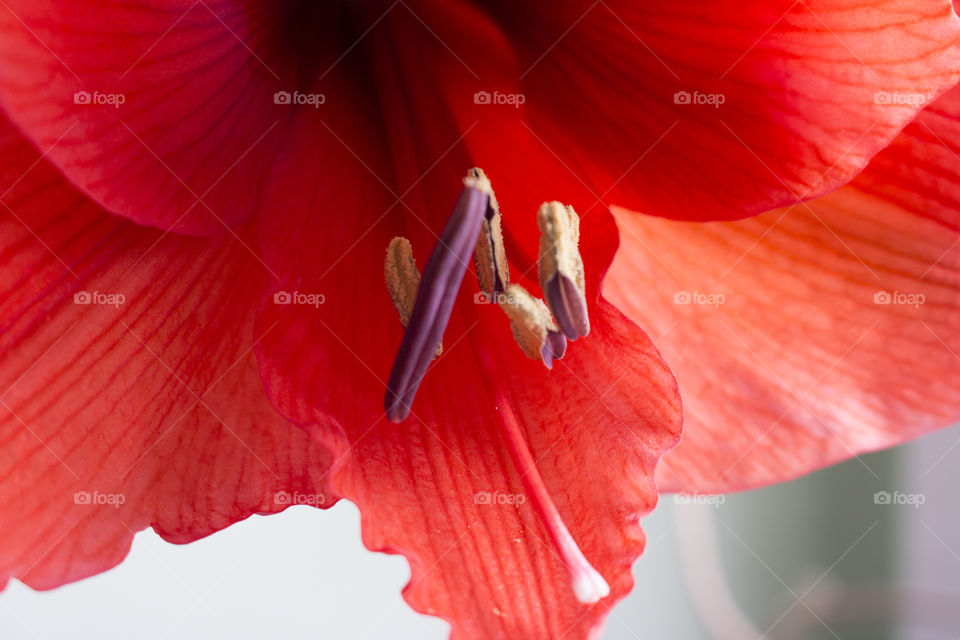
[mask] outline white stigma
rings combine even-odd
[[[580,603],[587,604],[593,604],[609,595],[610,591],[608,584],[605,580],[593,567],[588,565],[577,572],[573,577],[572,586],[575,596]]]

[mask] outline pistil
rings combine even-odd
[[[499,420],[513,463],[520,474],[531,502],[544,525],[549,539],[556,550],[569,575],[573,592],[578,601],[585,604],[593,604],[610,594],[609,586],[603,577],[588,561],[563,521],[544,483],[509,402],[497,385],[488,383],[486,387],[492,391]],[[491,359],[485,354],[478,354],[489,381],[498,379],[492,368]]]

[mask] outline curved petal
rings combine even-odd
[[[632,589],[631,566],[646,543],[637,519],[655,506],[657,494],[652,472],[661,455],[679,438],[681,412],[671,373],[645,335],[608,305],[595,306],[591,337],[578,341],[548,374],[543,365],[520,356],[499,310],[489,306],[479,317],[479,325],[427,374],[439,381],[423,385],[415,418],[396,426],[381,420],[366,432],[367,422],[349,430],[340,442],[341,451],[350,446],[350,458],[331,480],[337,491],[356,501],[364,515],[364,542],[369,548],[404,553],[411,561],[413,575],[404,595],[415,609],[445,618],[454,625],[454,638],[587,638],[600,625],[609,609]],[[503,364],[496,372],[496,383],[506,390],[555,505],[584,554],[611,586],[610,597],[589,608],[575,600],[568,574],[554,550],[509,455],[482,377],[491,374],[469,370],[473,349],[483,349]],[[469,326],[452,327],[454,336],[461,335]]]
[[[260,309],[257,327],[277,326],[256,348],[270,398],[287,417],[307,427],[338,455],[331,481],[335,492],[356,502],[364,517],[364,544],[373,549],[404,554],[412,564],[412,579],[404,595],[417,610],[451,620],[457,638],[585,638],[630,586],[629,566],[644,544],[636,517],[650,509],[657,498],[651,474],[656,461],[679,437],[680,409],[672,374],[642,332],[603,301],[593,305],[591,336],[575,343],[551,371],[524,357],[513,340],[506,317],[494,305],[475,305],[469,273],[445,335],[443,352],[426,376],[408,420],[389,424],[382,409],[386,380],[403,331],[382,279],[385,249],[395,234],[408,237],[421,267],[457,196],[462,175],[470,165],[453,126],[425,128],[415,147],[393,145],[397,158],[409,158],[380,181],[371,175],[380,142],[346,112],[333,119],[327,112],[326,125],[298,132],[303,147],[277,166],[267,191],[274,215],[263,216],[260,236],[265,258],[279,274],[279,299],[268,292]],[[612,596],[590,609],[575,601],[568,577],[524,491],[505,442],[492,396],[484,385],[497,385],[510,400],[557,508],[587,557],[611,583]],[[584,254],[593,294],[597,291],[597,278],[610,258],[617,235],[609,216],[584,226]],[[281,177],[319,156],[328,159],[332,170],[317,176],[309,191],[290,195]],[[435,166],[397,202],[391,177],[405,187],[433,162]],[[477,364],[481,355],[496,363],[492,372]],[[510,226],[522,216],[505,213],[504,224]],[[438,149],[450,151],[441,158],[425,155]],[[527,250],[536,253],[536,236],[519,235],[534,242]],[[535,224],[535,208],[524,213]]]
[[[617,204],[655,215],[688,220],[737,219],[825,193],[850,180],[919,110],[958,80],[960,24],[948,0],[876,0],[854,3],[836,0],[664,3],[624,1],[546,4],[488,3],[467,22],[464,9],[446,4],[423,9],[422,19],[438,36],[421,44],[435,49],[427,59],[436,67],[444,64],[443,91],[463,130],[477,125],[468,138],[476,160],[491,173],[527,173],[528,147],[563,163],[557,178],[590,191],[591,200]],[[457,33],[457,24],[470,23],[470,33]],[[457,54],[455,60],[437,40]]]
[[[75,191],[6,123],[0,127],[0,191],[3,195],[0,215],[0,405],[0,587],[13,576],[35,588],[50,588],[108,569],[124,559],[135,531],[150,525],[167,540],[182,543],[207,535],[251,514],[279,511],[294,501],[325,506],[335,501],[324,480],[330,454],[279,417],[265,398],[253,355],[253,314],[265,276],[264,268],[238,235],[214,240],[182,237],[142,228],[107,214]]]
[[[0,101],[23,129],[71,179],[109,209],[146,224],[193,233],[210,233],[251,214],[259,197],[259,177],[287,145],[289,126],[304,110],[273,104],[276,91],[322,92],[331,101],[345,99],[361,78],[390,71],[410,81],[414,104],[443,96],[463,133],[480,124],[467,140],[477,161],[496,174],[529,173],[527,148],[558,161],[557,184],[572,183],[589,194],[590,202],[617,202],[659,215],[685,219],[736,218],[827,191],[846,181],[914,115],[920,104],[956,81],[958,24],[947,0],[877,0],[851,7],[835,0],[697,4],[670,6],[616,1],[522,9],[510,2],[478,7],[468,3],[410,2],[388,6],[311,7],[246,0],[124,8],[100,0],[42,5],[12,0],[0,12]],[[381,20],[396,27],[384,50],[368,46]],[[350,97],[389,112],[372,90]],[[331,84],[329,72],[347,63],[353,72]],[[289,178],[293,186],[309,181],[302,170]],[[88,93],[91,104],[75,104],[76,92]],[[124,105],[94,104],[120,95]],[[418,95],[415,86],[433,85],[434,92]],[[405,57],[411,48],[423,51],[415,61]]]
[[[960,192],[957,188],[957,169],[960,163],[960,91],[954,89],[923,110],[894,140],[890,146],[874,157],[867,170],[857,177],[855,184],[859,189],[889,201],[908,212],[938,221],[953,230],[960,229]]]
[[[69,179],[107,209],[144,224],[185,233],[211,234],[252,214],[259,196],[259,176],[265,173],[275,157],[292,110],[288,106],[274,104],[273,95],[280,88],[291,90],[294,81],[275,55],[268,55],[280,26],[268,2],[169,2],[123,6],[101,0],[43,3],[13,0],[0,6],[0,102],[16,123]]]
[[[608,294],[630,317],[662,333],[657,343],[677,373],[684,396],[686,426],[684,442],[665,459],[660,478],[665,488],[686,491],[721,491],[751,487],[791,478],[863,452],[894,445],[960,419],[960,393],[953,381],[960,372],[958,290],[960,286],[956,199],[960,169],[955,133],[960,91],[954,90],[934,105],[850,185],[830,195],[787,210],[773,211],[748,221],[694,225],[664,221],[624,212],[618,214],[623,246],[608,279]]]

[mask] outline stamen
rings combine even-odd
[[[509,267],[505,254],[501,221],[501,217],[498,204],[491,187],[490,192],[490,200],[479,235],[474,256],[478,279],[480,288],[492,302],[496,302],[499,296],[504,290],[509,281]],[[478,179],[485,180],[489,183],[482,169],[475,168],[470,171]]]
[[[583,263],[578,249],[579,235],[579,218],[572,208],[556,201],[542,204],[538,212],[538,225],[541,231],[540,250],[538,265],[539,280],[547,303],[557,324],[570,341],[588,335],[590,329],[585,291],[585,283]]]
[[[521,349],[529,358],[542,361],[548,369],[552,368],[553,360],[562,358],[566,349],[566,339],[551,318],[547,306],[540,299],[533,297],[523,286],[516,284],[510,284],[503,295],[498,298],[499,306],[508,316],[514,337]]]
[[[567,528],[554,504],[539,472],[509,403],[500,388],[493,384],[488,384],[494,394],[498,414],[513,462],[516,466],[533,505],[570,576],[572,591],[579,602],[591,605],[610,594],[609,586],[603,577],[588,561]],[[488,380],[496,380],[489,355],[479,354]]]
[[[394,363],[388,383],[384,404],[388,420],[399,422],[408,417],[413,399],[445,330],[460,286],[464,277],[470,252],[474,250],[482,220],[489,205],[490,196],[489,181],[470,175],[464,179],[464,189],[444,229],[427,262],[406,331]]]
[[[480,286],[507,313],[515,338],[526,356],[543,361],[548,368],[565,353],[567,336],[572,340],[589,332],[582,261],[578,252],[579,220],[572,209],[555,202],[543,204],[537,217],[541,235],[539,267],[541,285],[547,298],[547,305],[518,285],[510,285],[498,206],[488,179],[479,168],[469,171],[460,198],[428,260],[422,279],[416,267],[410,244],[405,238],[393,238],[387,250],[385,273],[389,292],[406,330],[390,376],[384,403],[388,419],[397,423],[409,416],[411,404],[445,329],[466,270],[466,260],[470,251],[474,250]],[[483,381],[491,392],[510,455],[551,541],[568,572],[575,597],[584,604],[593,604],[610,594],[609,585],[584,556],[553,503],[508,401],[499,387],[490,355],[481,350],[477,355],[484,370]]]
[[[551,329],[547,331],[547,339],[541,351],[541,356],[548,369],[552,369],[552,364],[553,360],[563,359],[567,346],[567,340],[563,333]]]
[[[400,321],[403,327],[407,328],[414,305],[421,277],[413,256],[411,243],[404,237],[395,237],[388,246],[386,254],[384,268],[386,284],[394,306],[398,313]],[[434,358],[442,354],[442,340],[435,349]]]

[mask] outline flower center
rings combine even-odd
[[[440,343],[467,268],[467,259],[474,253],[480,287],[508,316],[513,334],[524,353],[548,366],[565,354],[567,338],[574,340],[589,333],[582,261],[578,252],[579,220],[572,209],[555,202],[545,203],[537,214],[541,235],[538,269],[546,304],[517,284],[509,284],[509,270],[504,251],[499,208],[489,181],[480,169],[473,169],[464,180],[464,189],[426,265],[422,279],[416,269],[409,241],[397,237],[389,245],[384,269],[388,289],[406,330],[390,376],[385,397],[386,416],[393,422],[401,422],[410,414],[412,401],[431,360],[440,353]],[[508,400],[496,382],[498,377],[490,355],[478,352],[484,383],[493,402],[507,447],[536,511],[569,574],[574,595],[580,602],[591,604],[610,594],[606,581],[587,560],[567,528],[551,498]]]

